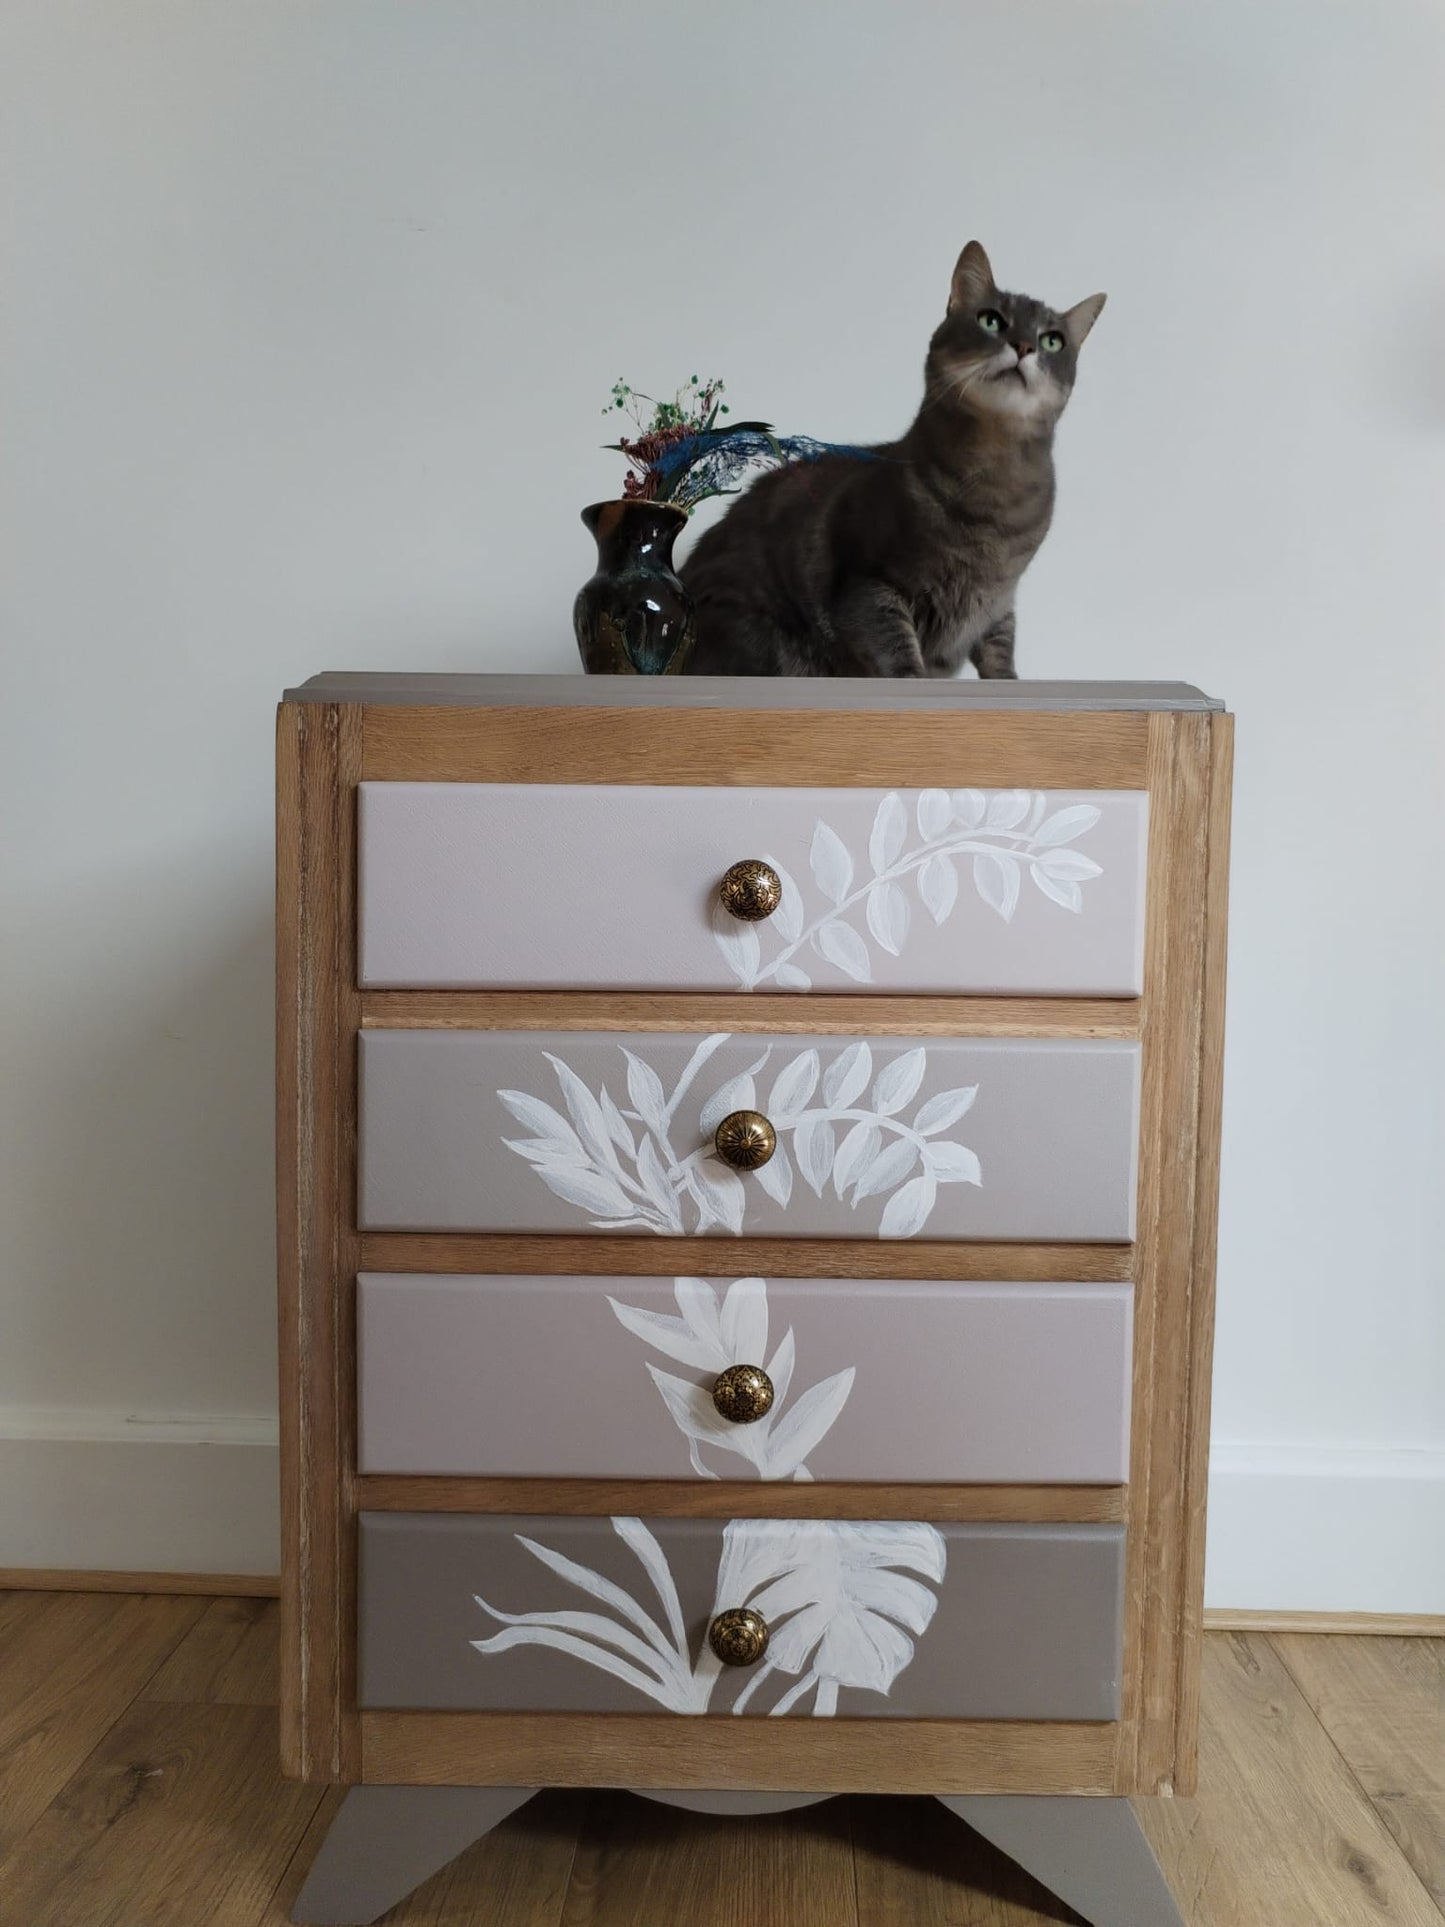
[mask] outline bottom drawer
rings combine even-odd
[[[1124,1536],[1123,1527],[753,1519],[711,1520],[371,1513],[360,1519],[359,1694],[363,1708],[780,1714],[966,1719],[1111,1720],[1119,1713]],[[723,1665],[710,1648],[713,1616],[743,1607],[762,1617],[767,1648],[751,1665]]]

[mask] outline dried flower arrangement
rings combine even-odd
[[[630,466],[623,485],[624,498],[671,503],[687,513],[714,496],[739,492],[737,485],[748,469],[779,466],[793,460],[810,460],[829,453],[863,454],[867,451],[803,436],[778,437],[771,424],[763,421],[723,422],[730,409],[721,399],[726,385],[716,377],[704,383],[694,374],[670,399],[660,401],[619,379],[603,412],[625,411],[638,432],[607,445],[624,454]]]

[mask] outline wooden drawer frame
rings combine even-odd
[[[278,1211],[283,1479],[282,1740],[285,1771],[306,1781],[1117,1794],[1188,1793],[1195,1778],[1218,1161],[1232,717],[1201,711],[838,711],[398,706],[299,701],[282,704],[278,719]],[[544,770],[548,781],[907,786],[922,772],[943,786],[1144,789],[1151,793],[1144,993],[1136,1000],[463,993],[359,992],[355,956],[355,785],[364,780],[530,781]],[[360,1235],[355,1228],[356,1032],[384,1026],[788,1030],[896,1034],[1129,1036],[1144,1045],[1137,1239],[1134,1247],[636,1238]],[[1132,1280],[1135,1292],[1131,1470],[1127,1488],[658,1485],[357,1477],[354,1277],[359,1270],[617,1271]],[[747,1512],[766,1515],[1128,1520],[1123,1716],[1113,1724],[874,1721],[694,1722],[667,1716],[357,1712],[355,1686],[356,1515],[362,1506],[497,1511]]]

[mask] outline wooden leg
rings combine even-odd
[[[366,1927],[531,1797],[533,1788],[377,1786],[352,1787],[334,1821],[292,1909],[291,1921],[314,1927]]]
[[[939,1796],[942,1803],[1096,1927],[1186,1927],[1129,1801],[1117,1798],[1035,1796]]]

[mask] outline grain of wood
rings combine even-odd
[[[23,1593],[0,1596],[0,1857],[19,1842],[95,1746],[205,1610],[205,1601],[142,1595],[50,1594]]]
[[[590,1786],[835,1791],[1101,1793],[1114,1786],[1119,1728],[1113,1724],[829,1719],[738,1721],[618,1714],[596,1715],[370,1711],[361,1714],[363,1778],[367,1783]]]
[[[1374,1636],[1445,1639],[1445,1614],[1381,1614],[1377,1613],[1290,1611],[1267,1609],[1236,1609],[1207,1607],[1203,1615],[1205,1631],[1238,1631],[1324,1635]]]
[[[1078,1923],[1081,1917],[934,1800],[916,1797],[851,1799],[859,1919],[864,1925],[894,1923],[908,1927],[1060,1927],[1060,1923]]]
[[[127,1571],[100,1569],[0,1568],[0,1590],[63,1592],[149,1593],[171,1595],[193,1594],[230,1597],[276,1597],[280,1591],[278,1574],[242,1574],[187,1572]]]
[[[639,1927],[639,1923],[686,1923],[686,1927],[799,1927],[800,1922],[829,1927],[871,1927],[881,1916],[861,1916],[857,1904],[849,1809],[840,1801],[781,1815],[719,1818],[665,1807],[616,1793],[596,1796],[583,1827],[560,1927]]]
[[[1137,713],[917,714],[857,711],[812,715],[807,712],[533,708],[453,709],[370,705],[362,711],[361,780],[624,783],[747,786],[1139,788],[1144,784],[1149,716]]]
[[[1199,1798],[1136,1802],[1136,1807],[1190,1927],[1414,1927],[1441,1927],[1439,1912],[1268,1640],[1255,1634],[1215,1635],[1204,1642]]]
[[[276,1756],[275,1711],[253,1706],[197,1706],[140,1700],[125,1712],[34,1826],[20,1851],[0,1865],[0,1920],[35,1927],[254,1927],[286,1869],[292,1851],[320,1799],[319,1790],[282,1780]]]
[[[361,1510],[376,1510],[602,1516],[869,1519],[877,1518],[1014,1523],[1116,1523],[1128,1519],[1127,1488],[1082,1486],[994,1486],[728,1482],[479,1479],[441,1476],[369,1475],[357,1480],[357,1500]]]
[[[212,1600],[145,1687],[142,1697],[155,1700],[276,1706],[279,1698],[278,1603],[265,1599],[235,1598]]]
[[[679,1239],[657,1237],[481,1234],[369,1233],[359,1239],[358,1269],[369,1272],[671,1276],[677,1274],[713,1276],[767,1275],[1081,1283],[1127,1281],[1133,1273],[1133,1247],[1119,1244],[1052,1244],[714,1237]]]
[[[1445,1913],[1445,1640],[1378,1637],[1369,1639],[1291,1635],[1275,1637],[1270,1641],[1320,1722],[1441,1910]]]
[[[768,1033],[789,1032],[852,1035],[1127,1038],[1139,1035],[1138,999],[878,996],[820,993],[803,997],[765,994],[705,996],[551,992],[540,993],[370,991],[361,1000],[362,1028],[465,1029]]]

